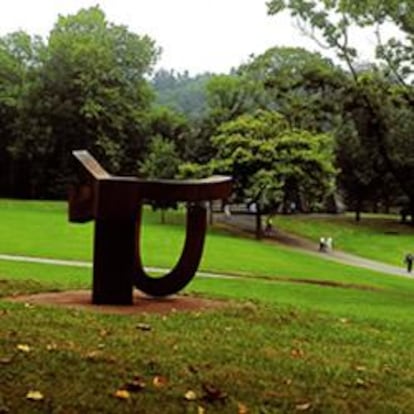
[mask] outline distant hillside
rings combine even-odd
[[[151,82],[156,92],[156,103],[165,106],[182,113],[191,119],[199,119],[204,115],[206,108],[206,97],[205,86],[208,81],[213,75],[208,73],[196,75],[192,78],[187,71],[180,73],[170,70],[161,69],[155,73]]]

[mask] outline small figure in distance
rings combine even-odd
[[[326,246],[326,241],[324,237],[321,237],[319,243],[319,251],[322,252],[326,252],[327,244]]]
[[[273,222],[271,217],[269,216],[266,221],[265,232],[265,234],[271,234],[273,229]]]
[[[328,251],[332,251],[333,241],[334,240],[330,237],[328,237],[325,242],[326,246],[326,248]]]
[[[414,255],[411,253],[407,253],[405,257],[405,260],[404,260],[407,266],[407,272],[410,273],[412,272],[412,268],[414,259]]]

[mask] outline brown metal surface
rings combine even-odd
[[[166,296],[177,292],[184,288],[192,279],[198,268],[202,255],[207,223],[206,216],[206,208],[202,205],[189,205],[187,208],[187,214],[186,237],[184,246],[179,260],[175,267],[167,274],[161,277],[151,277],[145,271],[141,259],[140,251],[138,245],[135,285],[140,290],[152,296]]]
[[[132,304],[132,295],[133,283],[144,292],[153,296],[163,296],[173,294],[182,289],[193,278],[201,259],[206,230],[206,209],[203,202],[208,200],[229,198],[231,191],[231,177],[217,176],[199,180],[145,180],[132,177],[123,177],[111,176],[87,151],[82,150],[72,152],[81,165],[78,180],[69,190],[69,221],[76,222],[95,221],[93,288],[93,304]],[[142,205],[143,201],[172,202],[184,201],[188,203],[187,214],[186,239],[180,259],[172,271],[159,278],[153,278],[145,272],[141,259],[139,243]]]

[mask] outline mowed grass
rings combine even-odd
[[[225,413],[291,413],[295,412],[342,413],[369,412],[378,413],[410,413],[414,402],[413,357],[414,336],[413,291],[409,280],[397,278],[401,287],[366,290],[248,279],[242,280],[218,280],[199,277],[186,289],[186,293],[226,299],[227,306],[219,310],[161,315],[118,316],[97,314],[87,311],[34,306],[0,300],[0,408],[1,412],[36,413],[54,412],[59,413],[184,413],[216,412]],[[89,287],[90,283],[89,269],[22,263],[0,262],[0,295]],[[116,391],[133,387],[137,382],[145,387],[129,394],[127,399],[115,398]],[[38,391],[45,397],[38,402],[26,399],[29,391]]]
[[[272,244],[237,238],[214,229],[208,236],[203,269],[246,275],[243,279],[226,280],[196,277],[183,293],[225,299],[227,307],[203,312],[127,316],[105,315],[86,311],[27,305],[0,299],[0,412],[19,413],[248,413],[411,413],[414,400],[414,312],[414,283],[412,279],[384,275],[333,263]],[[4,201],[0,203],[0,252],[38,256],[90,260],[93,228],[89,225],[66,224],[64,203],[31,203]],[[0,261],[0,297],[45,291],[90,288],[91,269],[83,268]],[[145,220],[144,253],[146,264],[160,266],[174,263],[181,248],[183,234],[181,214],[168,214],[170,225],[160,226],[158,214],[148,213]],[[117,390],[137,387],[137,382],[145,387],[123,399],[113,396]],[[27,399],[28,391],[39,391],[44,397],[37,402]]]
[[[274,278],[299,278],[344,281],[348,283],[374,283],[380,274],[327,261],[271,243],[259,242],[252,239],[241,238],[213,228],[208,234],[200,270],[233,274]],[[93,223],[73,224],[68,222],[66,216],[66,204],[61,202],[32,202],[0,200],[0,253],[77,260],[91,260],[93,244]],[[183,212],[171,212],[167,214],[167,225],[160,225],[159,215],[146,208],[144,216],[142,243],[143,260],[146,266],[172,267],[178,260],[184,240]]]
[[[414,253],[414,226],[400,223],[398,216],[391,216],[367,214],[363,214],[361,222],[356,222],[352,215],[284,215],[276,216],[274,223],[275,227],[306,238],[318,244],[320,237],[332,237],[334,241],[334,248],[372,259],[404,267],[404,256],[410,252]]]

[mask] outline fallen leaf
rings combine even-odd
[[[205,410],[202,406],[198,406],[197,410],[197,414],[205,414]]]
[[[193,374],[197,374],[199,370],[198,369],[198,368],[193,365],[190,364],[187,368],[189,372]]]
[[[150,331],[152,329],[151,325],[143,323],[138,323],[136,327],[138,329],[144,331]]]
[[[153,379],[153,385],[157,388],[161,388],[167,385],[168,381],[165,377],[161,376],[155,376]]]
[[[366,386],[366,382],[362,379],[361,378],[357,378],[356,381],[356,385],[359,387],[364,387]]]
[[[17,347],[18,350],[22,352],[30,352],[31,349],[29,345],[25,344],[18,344]]]
[[[141,377],[137,376],[136,375],[133,380],[126,383],[125,385],[125,389],[130,392],[138,392],[145,388],[146,384],[144,380]]]
[[[46,347],[47,350],[50,351],[55,350],[57,349],[57,345],[54,343],[50,344],[49,343]]]
[[[4,357],[0,358],[0,364],[2,365],[6,365],[11,363],[13,359],[13,357]]]
[[[197,399],[197,396],[195,392],[191,390],[189,390],[184,394],[184,398],[188,401],[193,401]]]
[[[296,410],[299,411],[306,411],[311,408],[311,403],[309,402],[305,402],[307,403],[297,404],[296,406]]]
[[[130,398],[130,394],[127,390],[123,389],[119,389],[113,394],[114,396],[115,397],[119,399],[126,400]]]
[[[39,391],[35,390],[30,390],[26,395],[26,399],[34,401],[40,401],[44,399],[44,398],[43,394]]]
[[[241,403],[238,403],[238,414],[248,414],[248,410],[247,406]]]
[[[102,351],[98,350],[94,350],[92,351],[91,351],[86,354],[86,358],[89,360],[95,360],[102,356]]]
[[[302,358],[304,355],[304,351],[300,349],[296,348],[295,348],[291,350],[291,356],[295,358]]]
[[[355,369],[356,371],[363,372],[367,370],[368,369],[364,366],[356,366]]]
[[[223,400],[227,398],[227,394],[219,389],[210,384],[204,383],[203,385],[202,383],[203,392],[204,390],[205,394],[202,399],[205,399],[211,402],[219,400]]]

